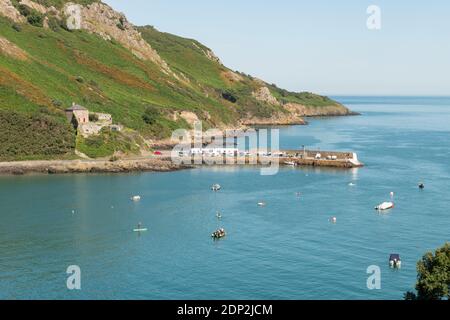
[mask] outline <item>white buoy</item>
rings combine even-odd
[[[133,196],[131,199],[132,201],[137,202],[141,200],[141,197],[139,196]]]

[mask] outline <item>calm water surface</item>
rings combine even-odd
[[[0,298],[7,299],[335,299],[402,299],[404,292],[413,288],[416,276],[415,265],[423,253],[450,241],[450,98],[388,98],[340,97],[338,99],[363,116],[311,120],[309,127],[290,127],[281,129],[281,145],[285,148],[298,148],[305,143],[308,147],[357,152],[367,167],[357,170],[295,169],[283,168],[277,176],[261,176],[257,168],[207,168],[180,172],[151,174],[0,177]],[[79,264],[82,271],[82,291],[73,292],[66,289],[66,267]],[[366,286],[366,268],[376,264],[382,269],[382,291],[369,291]],[[395,210],[382,215],[373,210],[375,205],[388,199],[391,190],[397,193]],[[404,267],[399,271],[390,271],[387,261],[390,253],[401,253]],[[225,227],[230,235],[222,241],[212,242],[209,234],[219,226]],[[139,236],[131,231],[140,221],[150,231]],[[212,183],[220,183],[224,189],[216,195],[208,189]],[[142,202],[134,203],[128,199],[137,193],[142,196]],[[220,225],[214,215],[219,208],[224,215]],[[419,181],[425,181],[426,189],[422,192],[416,187]],[[337,216],[337,224],[332,226],[327,219]],[[268,207],[258,208],[256,204],[263,199]],[[300,199],[295,196],[296,192],[304,193]]]

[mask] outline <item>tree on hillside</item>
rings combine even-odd
[[[417,265],[418,277],[417,275],[418,280],[416,286],[417,293],[409,292],[405,294],[405,300],[437,300],[450,299],[450,243],[446,243],[442,248],[437,249],[434,255],[430,252],[426,253]]]

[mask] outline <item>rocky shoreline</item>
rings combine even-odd
[[[189,166],[173,164],[170,159],[162,158],[149,158],[145,159],[136,159],[120,160],[112,162],[105,160],[60,160],[36,161],[0,162],[0,175],[21,175],[34,173],[43,174],[60,174],[83,173],[116,173],[139,172],[169,172],[192,168]]]

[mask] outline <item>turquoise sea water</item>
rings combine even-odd
[[[392,98],[338,97],[340,101],[363,115],[355,117],[312,119],[310,125],[281,128],[281,145],[285,148],[298,148],[304,144],[311,148],[356,151],[366,167],[355,170],[339,170],[304,168],[283,168],[276,176],[261,176],[258,168],[207,168],[171,173],[150,173],[119,175],[84,175],[0,177],[0,299],[333,299],[402,299],[404,292],[413,288],[416,276],[415,265],[423,253],[450,241],[450,98]],[[66,287],[66,267],[77,264],[81,269],[81,291],[69,291]],[[366,287],[366,269],[371,265],[381,266],[382,289],[371,291]],[[379,214],[372,208],[388,198],[391,191],[396,193],[396,208],[387,214]],[[403,268],[398,271],[389,270],[388,261],[389,253],[400,253],[403,259]],[[221,241],[213,242],[209,235],[219,226],[225,227],[230,235]],[[140,221],[150,231],[139,235],[131,231]],[[216,195],[209,190],[212,183],[220,183],[224,189]],[[215,216],[216,209],[222,210],[223,220],[219,224]],[[137,194],[142,196],[142,202],[134,203],[129,198]],[[426,183],[426,190],[420,191],[417,186],[419,181]],[[328,223],[331,216],[337,216],[337,225]],[[256,203],[263,200],[268,204],[260,209]],[[296,192],[303,192],[300,199],[296,197]]]

